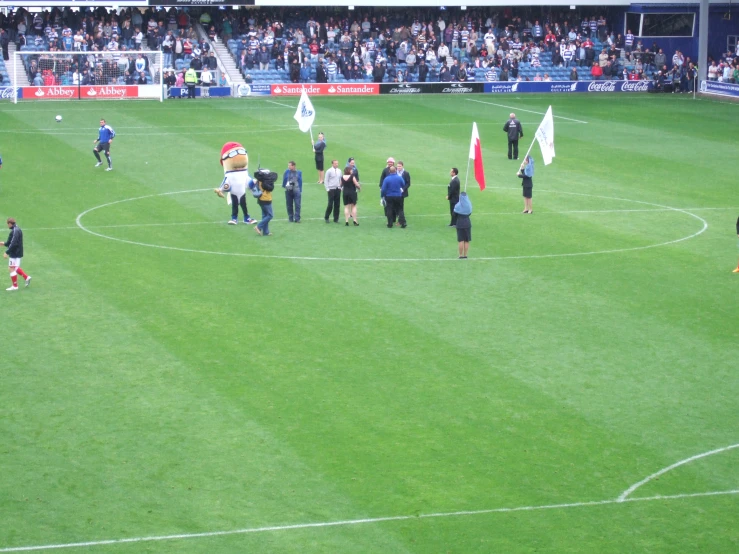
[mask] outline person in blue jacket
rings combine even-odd
[[[461,192],[459,200],[454,207],[454,211],[457,216],[456,227],[458,242],[458,247],[459,259],[467,259],[468,255],[469,245],[471,241],[471,230],[472,226],[470,217],[472,212],[472,205],[467,193]]]
[[[390,168],[388,176],[383,181],[381,191],[381,196],[384,202],[388,228],[392,228],[397,218],[402,228],[407,226],[403,208],[402,196],[405,183],[403,178],[397,174],[397,170],[394,166]]]
[[[296,169],[296,163],[293,161],[289,161],[287,170],[284,172],[282,185],[285,190],[286,205],[288,216],[290,222],[300,223],[301,213],[302,187],[302,171]]]

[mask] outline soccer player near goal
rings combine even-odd
[[[99,152],[104,151],[108,164],[106,171],[112,171],[112,161],[110,155],[110,148],[112,141],[116,135],[113,129],[108,125],[104,119],[100,119],[99,137],[93,141],[95,145],[93,152],[97,160],[95,167],[102,165],[102,163]]]
[[[4,242],[0,242],[0,246],[8,248],[2,257],[9,258],[9,270],[12,286],[6,289],[8,291],[14,291],[18,290],[17,277],[19,275],[24,278],[26,287],[30,286],[31,277],[22,270],[20,266],[23,255],[23,237],[21,229],[17,226],[15,218],[9,217],[7,223],[10,233],[8,239]]]

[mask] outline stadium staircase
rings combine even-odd
[[[214,41],[210,41],[205,30],[200,23],[195,23],[195,29],[199,36],[206,38],[214,51],[218,60],[219,69],[226,74],[229,83],[237,86],[246,83],[233,57],[226,46],[216,38]]]
[[[12,83],[13,86],[20,87],[30,86],[27,74],[25,70],[22,66],[18,68],[16,73],[15,67],[18,57],[14,55],[16,51],[16,45],[14,41],[10,41],[8,51],[11,59],[5,64],[11,81],[15,77],[18,82]]]

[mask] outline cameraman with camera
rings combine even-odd
[[[287,170],[284,172],[282,185],[285,190],[286,205],[289,221],[299,223],[300,221],[302,190],[302,171],[296,169],[296,165],[294,161],[289,161]]]

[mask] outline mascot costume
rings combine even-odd
[[[224,178],[220,187],[213,191],[222,198],[226,197],[232,209],[231,219],[228,223],[235,226],[238,222],[238,209],[241,205],[244,224],[253,224],[258,222],[249,216],[246,203],[246,193],[248,185],[251,179],[248,173],[248,155],[246,149],[238,142],[228,142],[222,148],[220,162],[224,170]]]

